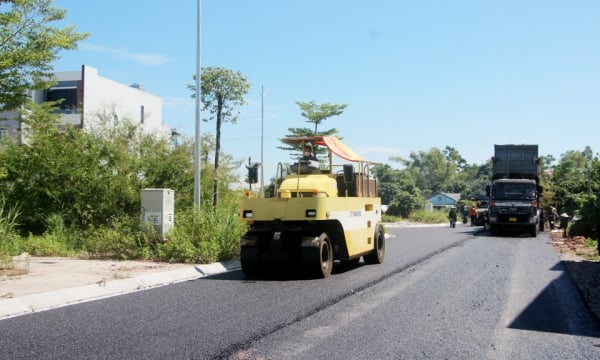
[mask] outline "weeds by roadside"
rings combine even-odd
[[[65,227],[63,218],[55,213],[47,218],[47,231],[40,235],[19,236],[15,229],[19,212],[13,209],[8,214],[0,203],[0,241],[0,268],[11,267],[12,256],[26,252],[34,256],[47,256],[131,260],[150,260],[177,263],[207,263],[233,259],[239,256],[239,240],[246,230],[246,225],[239,220],[237,205],[234,201],[214,209],[210,205],[200,210],[192,208],[176,212],[174,229],[163,239],[151,225],[141,226],[138,217],[126,217],[119,219],[114,219],[105,226],[91,228],[84,231],[78,231]]]
[[[600,256],[598,252],[598,241],[591,238],[584,238],[580,236],[569,239],[572,243],[576,244],[575,246],[576,252],[575,250],[576,255],[581,256],[581,257],[591,261],[600,261]]]
[[[399,222],[406,221],[418,223],[431,224],[446,223],[448,220],[448,215],[447,211],[431,211],[419,210],[411,213],[408,218],[403,218],[401,217],[388,215],[384,214],[382,217],[382,221],[387,222]]]

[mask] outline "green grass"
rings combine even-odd
[[[217,209],[208,206],[200,211],[189,209],[178,211],[175,217],[175,227],[164,240],[152,227],[141,227],[138,216],[114,220],[107,225],[91,228],[83,231],[67,228],[59,214],[48,217],[48,229],[44,234],[20,236],[14,231],[18,213],[13,209],[7,212],[0,204],[0,258],[0,267],[10,267],[11,257],[25,252],[33,256],[64,257],[80,257],[84,253],[86,258],[100,258],[126,260],[151,260],[182,263],[208,263],[239,258],[239,240],[246,230],[246,226],[239,218],[236,204],[223,204]]]
[[[596,261],[600,261],[600,255],[598,252],[598,240],[593,239],[591,238],[587,238],[585,244],[583,245],[587,248],[596,250],[595,251],[595,255],[593,254],[586,253],[586,258],[590,260]]]
[[[448,213],[445,211],[440,211],[436,210],[432,211],[419,210],[412,212],[409,216],[409,220],[413,222],[429,224],[433,224],[444,223],[448,222]]]
[[[439,210],[431,211],[419,210],[411,213],[408,218],[403,218],[398,216],[384,215],[382,217],[382,221],[391,223],[404,222],[409,222],[431,224],[435,224],[444,223],[448,222],[448,212]]]

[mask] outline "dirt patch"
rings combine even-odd
[[[13,269],[8,269],[0,270],[0,276],[18,276],[27,274],[29,271],[28,269],[22,268],[15,268]]]
[[[560,230],[552,232],[552,245],[559,254],[562,260],[580,291],[584,300],[593,314],[600,320],[600,262],[586,259],[586,256],[591,257],[599,255],[597,249],[585,247],[586,238],[580,236],[576,237],[563,237],[563,233]]]
[[[148,261],[87,260],[69,258],[33,257],[26,255],[12,257],[11,267],[0,270],[0,298],[18,297],[26,295],[64,289],[93,284],[104,286],[107,282],[139,276],[157,272],[161,272],[190,267],[190,264],[173,264]]]

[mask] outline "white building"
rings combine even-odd
[[[119,121],[128,121],[134,124],[139,124],[144,133],[154,133],[160,136],[171,136],[171,129],[163,125],[162,118],[162,98],[145,92],[143,85],[135,84],[128,86],[98,75],[98,71],[90,66],[82,65],[81,71],[55,72],[57,83],[46,90],[34,90],[31,94],[32,100],[36,103],[64,99],[60,105],[61,121],[63,125],[71,125],[84,130],[90,130],[99,124],[100,118],[112,122],[113,127]],[[23,142],[25,132],[17,110],[0,114],[0,137],[7,135],[20,138]]]

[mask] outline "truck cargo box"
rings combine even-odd
[[[538,180],[541,169],[538,154],[538,145],[512,145],[495,145],[495,154],[492,160],[492,179],[506,178],[519,179],[531,179]]]

